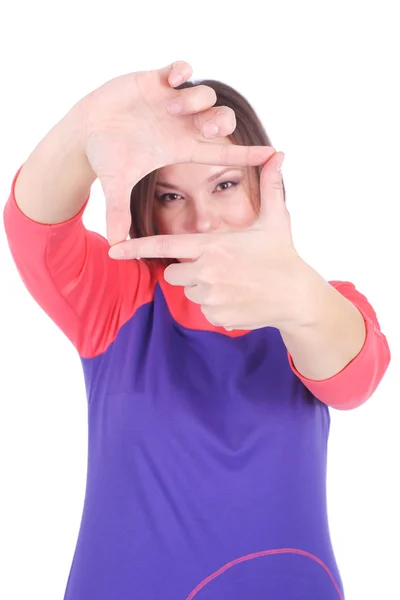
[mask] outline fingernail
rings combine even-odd
[[[175,87],[176,86],[177,86],[183,82],[183,78],[182,76],[178,74],[173,74],[175,75],[171,76],[170,81],[171,85]]]
[[[124,250],[122,245],[118,245],[111,247],[109,250],[109,257],[116,259],[120,259],[123,258],[124,254]]]
[[[211,138],[217,136],[219,129],[217,125],[213,123],[205,123],[203,127],[203,133],[204,137],[209,138]]]
[[[181,107],[179,103],[175,102],[171,102],[167,107],[167,112],[171,115],[176,115],[180,113],[181,111]]]
[[[276,168],[279,172],[281,169],[282,165],[285,158],[285,155],[284,152],[278,161],[277,166],[276,164]]]

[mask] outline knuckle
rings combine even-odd
[[[207,306],[211,307],[216,305],[217,304],[216,300],[215,291],[211,288],[213,287],[208,287],[207,289],[203,289],[203,299]]]
[[[230,146],[226,144],[220,144],[220,156],[221,164],[223,164],[223,165],[228,163],[230,154]]]
[[[236,117],[235,112],[231,108],[223,106],[219,108],[216,112],[216,117],[220,125],[224,127],[232,133],[236,127]]]
[[[207,310],[205,314],[206,317],[208,321],[212,324],[216,326],[220,326],[222,323],[220,316],[220,311],[217,309],[207,306]]]
[[[159,237],[156,241],[156,250],[158,254],[164,255],[169,254],[172,248],[172,246],[171,241],[167,238],[169,237]]]
[[[198,85],[200,86],[196,86],[196,89],[200,91],[199,92],[206,103],[212,106],[216,103],[217,99],[217,95],[215,91],[212,87],[205,85]]]
[[[174,70],[178,70],[186,68],[188,66],[189,66],[187,62],[182,60],[179,60],[172,63],[172,69]]]
[[[204,315],[208,321],[212,324],[216,325],[214,318],[214,312],[211,307],[207,304],[205,304],[201,306],[201,310]]]
[[[205,265],[200,268],[198,275],[199,278],[202,283],[213,284],[215,283],[216,279],[214,269],[209,265]]]
[[[207,86],[202,85],[198,85],[191,88],[187,91],[185,101],[185,106],[193,112],[194,110],[203,111],[208,109],[216,103],[217,97],[215,91],[211,88]]]
[[[119,214],[121,213],[123,208],[120,203],[119,200],[111,195],[111,198],[108,198],[107,207],[107,211],[110,213],[115,214]]]

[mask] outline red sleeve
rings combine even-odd
[[[9,246],[18,271],[28,291],[35,300],[71,341],[82,357],[90,358],[103,353],[115,338],[120,328],[133,314],[138,307],[153,299],[154,283],[148,265],[142,261],[117,261],[108,257],[109,243],[102,236],[85,228],[81,219],[90,196],[78,214],[66,222],[55,224],[43,224],[33,221],[20,210],[15,199],[15,184],[22,166],[14,177],[10,196],[4,208],[4,223]]]
[[[368,400],[376,390],[386,371],[391,359],[390,349],[386,337],[381,331],[375,312],[365,296],[358,292],[353,283],[340,281],[328,281],[332,286],[355,305],[363,316],[366,326],[366,337],[363,347],[357,356],[341,371],[329,379],[321,381],[313,381],[302,376],[295,367],[291,355],[288,353],[290,367],[309,390],[322,402],[336,409],[345,410],[356,408]]]

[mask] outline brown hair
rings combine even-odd
[[[205,85],[211,87],[216,92],[217,100],[214,106],[227,106],[235,111],[236,121],[236,127],[234,131],[229,137],[234,144],[246,146],[272,146],[270,139],[256,113],[245,97],[228,85],[216,80],[203,80],[195,82],[186,82],[176,88],[178,90],[199,85]],[[129,233],[129,238],[137,238],[154,235],[158,233],[154,223],[153,215],[155,190],[157,177],[157,170],[147,175],[134,186],[131,193],[130,209],[132,218],[132,224]],[[253,167],[257,176],[258,183],[263,165]],[[259,200],[252,197],[255,209],[259,209]],[[160,261],[165,264],[171,263],[169,259]],[[283,185],[284,198],[286,202],[285,188]]]

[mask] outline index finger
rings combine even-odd
[[[177,235],[158,235],[129,240],[111,247],[108,254],[112,258],[126,259],[155,258],[179,258],[196,259],[200,257],[205,241],[209,238],[209,234],[181,234]]]
[[[202,164],[229,166],[257,166],[266,162],[276,151],[273,147],[267,146],[242,146],[234,144],[220,144],[200,141],[196,141],[194,145],[193,152],[191,158],[191,162]]]

